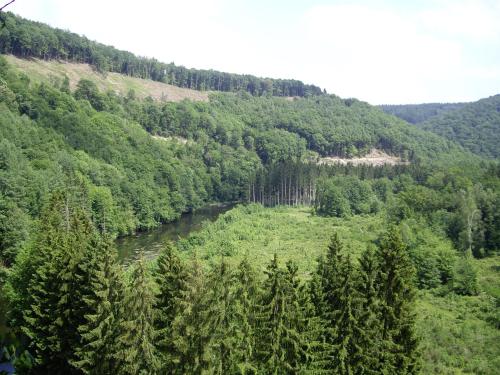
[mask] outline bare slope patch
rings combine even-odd
[[[150,96],[157,100],[177,102],[186,99],[194,101],[208,101],[208,92],[198,91],[179,87],[155,81],[137,78],[111,72],[104,74],[99,73],[87,64],[83,64],[52,60],[49,61],[36,59],[20,59],[11,55],[5,55],[8,62],[20,70],[24,72],[32,79],[36,81],[47,82],[61,81],[66,75],[69,79],[70,83],[70,87],[73,91],[80,79],[87,79],[95,82],[99,89],[103,91],[111,90],[120,95],[126,95],[130,90],[134,90],[136,97],[143,98]]]
[[[328,165],[337,164],[348,165],[346,164],[359,165],[365,165],[380,166],[386,164],[390,165],[394,165],[407,164],[408,162],[403,161],[401,158],[394,156],[388,154],[381,150],[376,149],[372,149],[368,154],[362,157],[348,158],[335,157],[333,156],[327,157],[323,157],[318,159],[318,164],[324,164]]]

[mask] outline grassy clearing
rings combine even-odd
[[[382,216],[356,216],[346,219],[320,217],[312,215],[309,208],[301,207],[296,208],[288,207],[267,208],[252,205],[238,207],[220,216],[215,223],[206,223],[202,230],[179,242],[179,247],[185,251],[185,256],[194,251],[208,263],[217,262],[223,253],[229,262],[235,264],[247,253],[257,269],[263,270],[276,252],[283,263],[290,259],[297,263],[302,277],[307,278],[315,266],[317,257],[324,252],[333,231],[337,231],[344,243],[348,245],[353,256],[357,257],[370,241],[374,241],[386,228]],[[429,291],[420,291],[417,304],[418,330],[422,338],[423,374],[497,374],[500,367],[500,336],[498,326],[498,302],[500,298],[500,256],[475,261],[482,291],[480,295],[467,297],[449,293],[445,287]],[[426,246],[433,246],[434,241],[430,241]],[[439,241],[434,246],[441,246]]]
[[[36,59],[20,59],[11,55],[4,56],[12,66],[28,75],[33,80],[39,82],[52,83],[57,80],[62,81],[64,76],[68,76],[70,83],[70,87],[73,91],[80,79],[87,79],[93,81],[101,91],[113,91],[124,96],[132,89],[139,98],[151,97],[158,100],[178,102],[187,99],[195,101],[208,101],[208,92],[204,92],[182,88],[155,81],[131,77],[116,73],[110,73],[102,74],[95,71],[92,67],[87,64],[79,64],[52,60],[48,61]]]
[[[372,216],[356,216],[346,219],[320,217],[312,215],[310,208],[302,207],[293,208],[289,207],[266,208],[256,205],[240,206],[224,214],[214,223],[206,223],[201,231],[192,234],[187,239],[179,241],[179,247],[190,252],[196,251],[200,257],[210,262],[217,261],[222,253],[230,263],[236,263],[247,254],[255,266],[259,269],[264,269],[276,252],[283,263],[289,260],[293,260],[298,264],[301,274],[306,277],[315,266],[318,256],[324,252],[333,232],[337,231],[341,239],[350,244],[350,250],[355,258],[365,248],[367,243],[377,238],[378,234],[383,230],[381,218]]]

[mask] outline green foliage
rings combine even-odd
[[[367,181],[363,181],[353,175],[346,177],[335,177],[318,181],[316,195],[315,209],[318,214],[329,216],[342,217],[352,214],[372,213],[378,211],[378,201],[372,190],[371,186]]]
[[[410,105],[386,105],[380,106],[384,112],[392,114],[418,126],[423,129],[430,131],[454,141],[474,153],[485,157],[496,158],[500,156],[498,152],[498,133],[500,121],[498,106],[500,102],[500,96],[496,95],[471,103],[430,104]]]
[[[472,256],[470,252],[466,252],[463,256],[457,259],[456,263],[453,269],[452,283],[452,287],[454,291],[458,294],[465,295],[477,295],[479,291],[478,284],[477,276],[477,272],[474,267],[472,261]]]
[[[138,57],[8,14],[6,30],[0,36],[0,50],[25,57],[58,58],[90,62],[99,72],[116,71],[197,89],[240,92],[211,94],[209,103],[138,101],[132,90],[127,98],[100,92],[92,81],[81,80],[72,95],[68,79],[38,84],[11,69],[0,56],[0,297],[0,329],[10,357],[15,348],[17,372],[30,366],[30,354],[34,357],[34,373],[194,374],[319,373],[363,374],[378,373],[414,374],[419,371],[418,324],[427,371],[494,373],[498,333],[498,271],[494,256],[500,247],[500,170],[498,164],[482,162],[444,138],[419,130],[355,99],[343,100],[333,95],[321,95],[318,88],[295,81],[268,80],[209,71],[195,71]],[[249,201],[277,207],[270,209],[254,204],[237,207],[177,244],[179,251],[167,244],[151,271],[142,259],[125,274],[116,263],[112,238],[170,221],[212,200]],[[410,162],[399,166],[321,166],[318,156],[360,156],[376,147]],[[479,138],[467,137],[466,146],[491,156],[494,120],[470,116],[475,106],[468,105],[443,117],[467,110],[465,127],[478,118]],[[471,364],[457,363],[462,349],[475,342],[483,350]],[[496,104],[496,96],[480,103],[481,113],[491,114]],[[453,247],[467,251],[468,257],[457,257]],[[475,148],[485,133],[488,138],[480,151]],[[418,300],[423,315],[417,317],[414,307]],[[460,354],[449,353],[457,342]],[[474,338],[469,332],[477,328],[481,334]],[[279,266],[277,256],[286,261],[286,267]],[[450,302],[458,311],[451,312],[445,303]],[[269,96],[299,96],[291,100]],[[435,333],[443,349],[433,344]],[[194,261],[185,263],[183,258],[194,255]]]
[[[266,279],[263,286],[264,293],[262,297],[261,308],[259,315],[259,328],[258,337],[260,342],[258,356],[262,372],[274,374],[284,374],[300,372],[305,363],[306,347],[302,333],[304,318],[302,308],[299,304],[298,293],[297,267],[292,262],[287,263],[287,271],[280,269],[276,254],[266,270]]]
[[[431,118],[419,125],[423,129],[428,130],[459,143],[465,148],[476,154],[490,158],[498,158],[500,154],[498,150],[498,145],[500,140],[499,135],[500,113],[499,109],[500,101],[500,95],[495,95],[475,102],[466,104],[452,111],[448,111]]]
[[[155,312],[154,308],[155,300],[153,285],[146,267],[144,260],[140,258],[132,270],[130,283],[128,286],[124,306],[124,314],[121,318],[120,331],[121,331],[116,344],[118,346],[117,355],[120,365],[118,373],[123,374],[155,374],[160,368],[161,364],[155,348],[155,341],[157,337],[157,333],[154,327],[154,320]]]
[[[74,93],[75,99],[80,100],[87,100],[92,106],[96,111],[101,111],[106,109],[106,105],[103,97],[100,93],[95,83],[87,79],[83,79],[78,82],[77,87]]]
[[[418,124],[435,117],[464,107],[467,103],[426,103],[424,104],[392,105],[380,105],[379,107],[385,112],[396,116],[413,124]]]
[[[76,328],[81,338],[73,349],[77,358],[71,364],[86,374],[101,374],[114,373],[118,371],[120,362],[118,357],[119,349],[118,343],[120,332],[120,320],[125,316],[123,308],[125,284],[122,279],[122,273],[116,262],[116,252],[109,238],[95,240],[91,242],[83,259],[79,266],[84,277],[80,280],[82,284],[87,286],[87,290],[83,297],[84,322]]]
[[[406,247],[402,240],[401,235],[396,228],[392,226],[383,237],[377,252],[377,261],[379,268],[376,281],[380,305],[382,333],[380,367],[381,372],[408,374],[416,374],[419,370],[418,341],[414,326],[416,317],[414,311],[415,291],[413,287],[413,276],[414,270],[409,258]]]
[[[38,235],[28,252],[28,257],[15,272],[12,280],[18,279],[20,283],[11,284],[19,298],[15,307],[21,316],[18,323],[23,333],[31,340],[30,347],[35,358],[37,368],[43,371],[65,372],[70,373],[75,372],[69,364],[74,358],[74,350],[79,340],[75,330],[84,320],[82,305],[85,285],[80,283],[79,263],[82,259],[92,234],[91,224],[83,213],[68,204],[68,197],[57,192],[52,198],[44,211]]]
[[[257,310],[257,300],[260,295],[260,291],[256,273],[246,257],[240,263],[236,271],[234,280],[236,283],[235,292],[235,314],[234,318],[237,323],[237,327],[238,331],[234,334],[233,339],[234,350],[233,359],[234,372],[242,374],[252,374],[257,373],[257,366],[255,359],[255,355],[259,344],[256,338]]]
[[[158,289],[155,306],[156,313],[155,320],[155,326],[157,333],[155,344],[161,356],[162,366],[162,371],[169,373],[174,372],[175,366],[171,358],[174,346],[172,338],[172,327],[175,317],[180,313],[179,306],[186,280],[186,272],[174,246],[168,242],[162,250],[156,262],[156,268],[154,272],[155,279]]]
[[[323,93],[319,87],[305,84],[300,81],[294,80],[259,78],[254,76],[233,74],[209,70],[188,69],[182,66],[177,66],[173,63],[166,64],[153,59],[136,56],[129,52],[117,50],[113,47],[91,41],[84,37],[64,30],[52,28],[44,24],[27,20],[10,13],[5,13],[5,28],[0,35],[0,53],[11,54],[25,58],[32,57],[43,59],[63,59],[91,64],[100,73],[111,71],[137,77],[146,78],[178,86],[201,90],[234,91],[245,91],[253,95],[299,96],[314,95],[319,95]]]
[[[176,315],[172,325],[172,331],[171,336],[174,347],[171,353],[173,363],[175,367],[172,373],[179,374],[201,374],[209,368],[210,363],[207,351],[211,336],[211,332],[207,323],[206,304],[206,283],[201,265],[195,256],[191,262],[185,284],[182,290],[179,305],[179,310],[183,313]]]

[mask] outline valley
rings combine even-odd
[[[270,78],[185,67],[135,55],[44,24],[1,11],[3,27],[0,31],[0,364],[20,374],[343,374],[496,374],[500,365],[500,255],[499,95],[468,103],[375,106],[355,98],[342,98],[317,86],[293,79]]]

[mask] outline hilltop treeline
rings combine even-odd
[[[159,81],[181,87],[199,90],[209,90],[230,92],[245,91],[253,95],[294,96],[301,96],[320,95],[324,93],[319,87],[312,85],[307,85],[300,81],[291,79],[279,79],[261,78],[250,75],[233,74],[211,70],[190,69],[170,63],[162,63],[153,58],[139,57],[129,52],[124,51],[92,41],[83,36],[63,30],[50,27],[42,23],[27,20],[16,16],[11,13],[5,13],[5,27],[0,35],[0,53],[11,54],[24,58],[57,59],[81,63],[88,63],[100,72],[115,72],[131,76]]]

